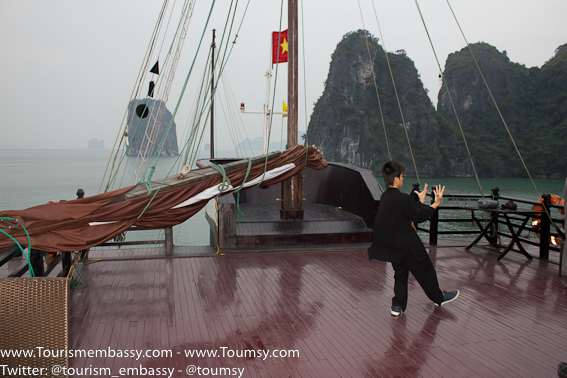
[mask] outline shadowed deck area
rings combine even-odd
[[[557,363],[567,360],[567,280],[557,277],[557,265],[535,259],[531,261],[516,253],[510,253],[501,261],[496,261],[498,252],[475,246],[468,253],[462,247],[468,240],[451,240],[461,246],[428,247],[443,289],[461,289],[459,300],[441,308],[435,308],[412,277],[410,281],[410,300],[406,314],[399,318],[392,317],[389,313],[394,273],[389,264],[368,260],[365,251],[282,253],[97,262],[88,264],[82,274],[91,286],[71,291],[71,349],[170,349],[173,356],[162,358],[72,358],[73,368],[105,367],[118,376],[120,367],[174,368],[173,377],[187,377],[186,368],[191,365],[209,369],[231,368],[231,372],[220,376],[239,376],[238,369],[244,369],[242,377],[556,377]],[[296,357],[254,357],[251,353],[277,350],[298,350]],[[185,357],[185,350],[215,350],[219,357]],[[227,357],[231,353],[247,353],[246,357]]]
[[[301,221],[281,221],[279,211],[282,206],[278,203],[257,204],[257,203],[248,204],[246,203],[239,206],[245,215],[241,221],[236,224],[237,235],[285,235],[317,233],[321,234],[325,234],[330,237],[328,234],[344,232],[359,232],[363,233],[368,232],[371,236],[372,230],[367,227],[362,218],[331,206],[318,204],[307,204],[304,206],[305,212],[305,218]]]

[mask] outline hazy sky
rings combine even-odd
[[[0,95],[0,148],[86,148],[90,138],[104,139],[106,148],[111,148],[120,127],[162,3],[156,0],[82,0],[1,0],[0,5],[0,40],[2,84]],[[507,53],[511,60],[529,66],[540,66],[552,57],[556,48],[567,42],[566,0],[466,0],[450,0],[451,4],[469,42],[484,41]],[[310,116],[313,105],[322,94],[332,53],[345,33],[363,28],[357,0],[304,1],[306,100],[304,95],[303,66],[300,66],[299,128],[305,130],[305,102]],[[238,106],[244,101],[248,110],[261,110],[266,96],[266,81],[264,75],[268,67],[271,32],[279,29],[281,1],[272,0],[251,0],[225,73]],[[435,105],[439,86],[437,65],[418,13],[414,0],[373,0],[387,51],[405,50],[413,61]],[[420,6],[443,68],[448,54],[460,50],[465,44],[445,0],[420,0]],[[218,40],[224,26],[230,0],[217,0],[205,37],[205,41],[176,119],[178,138],[183,135],[203,70],[213,28],[217,29]],[[181,58],[169,98],[168,109],[173,110],[190,67],[212,2],[197,0]],[[365,28],[378,38],[379,34],[371,0],[360,0]],[[250,138],[261,136],[262,115],[241,115]],[[282,64],[279,71],[275,103],[279,111],[286,92],[287,64]],[[220,148],[231,148],[232,142],[223,128],[225,121],[219,103],[216,113]],[[274,120],[273,140],[280,140],[281,117]],[[240,22],[247,1],[239,0],[236,24]],[[287,1],[284,2],[283,28],[287,29]],[[175,28],[179,17],[176,13],[171,19],[170,30]],[[159,55],[161,61],[165,58],[166,46]],[[157,60],[157,51],[152,60]]]

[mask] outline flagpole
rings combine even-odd
[[[290,147],[297,145],[298,135],[298,25],[297,0],[288,0],[288,100],[287,145]],[[295,219],[302,220],[304,211],[302,205],[303,199],[303,172],[301,172],[282,183],[282,208],[280,212],[281,219]]]

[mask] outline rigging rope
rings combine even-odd
[[[176,38],[172,43],[168,56],[171,56],[170,52],[172,51],[175,45],[175,41],[177,40],[177,45],[175,53],[171,62],[171,67],[170,72],[167,78],[164,99],[159,105],[158,111],[159,111],[158,115],[154,124],[154,130],[157,130],[161,128],[161,122],[171,87],[177,66],[186,36],[188,25],[191,19],[193,9],[190,3],[191,0],[188,0],[185,5],[176,33]],[[174,113],[165,131],[158,149],[154,151],[154,155],[147,167],[144,173],[144,177],[150,166],[157,164],[169,133],[173,124],[174,119],[187,84],[188,79],[191,73],[189,73]],[[205,28],[196,53],[195,60],[204,36]],[[214,1],[211,7],[211,13],[214,6]],[[207,26],[210,18],[210,14],[205,27]],[[153,165],[151,162],[152,160],[156,162]],[[153,136],[151,142],[155,139]],[[154,135],[158,132],[154,131]]]
[[[233,113],[233,118],[237,120],[235,122],[236,124],[235,129],[239,135],[239,140],[242,141],[242,145],[243,155],[246,156],[246,143],[244,143],[246,140],[250,151],[250,155],[253,155],[253,149],[251,144],[251,140],[247,134],[246,128],[242,119],[241,113],[235,110]],[[224,84],[224,88],[226,93],[225,95],[227,103],[228,104],[232,103],[237,104],[234,94],[231,88],[230,82],[227,77],[223,75],[222,78]],[[243,138],[241,131],[243,131],[246,139]],[[226,106],[230,109],[233,107]],[[240,120],[240,127],[238,127],[239,123]]]
[[[185,81],[175,109],[173,113],[172,118],[168,127],[168,132],[179,108],[180,103],[187,87],[188,82],[195,64],[196,58],[203,40],[204,34],[211,17],[212,12],[216,0],[213,0],[209,14],[198,46],[196,54]],[[245,16],[247,11],[250,0],[247,5],[237,32],[235,35],[235,39],[231,48],[225,61],[221,63],[221,68],[218,72],[220,77],[231,54],[233,49]],[[138,217],[138,219],[142,216],[165,183],[166,176],[154,194]],[[204,111],[202,111],[199,117],[199,122],[194,128],[194,130],[199,123]],[[267,163],[267,155],[264,170],[264,175],[265,175]],[[175,163],[174,164],[167,175],[168,177],[174,167]],[[218,80],[217,83],[213,89],[213,94],[218,85]],[[187,147],[189,140],[185,144],[183,150]],[[210,103],[211,99],[209,97],[206,103]],[[181,155],[180,153],[175,161],[177,161]],[[160,147],[160,151],[163,146],[164,140]]]
[[[374,67],[373,61],[371,55],[368,41],[368,37],[366,31],[363,18],[360,2],[360,0],[358,0],[358,5],[364,32],[365,32],[365,38],[369,59],[371,66],[373,79],[377,98],[380,112],[381,119],[383,127],[388,154],[389,160],[392,160],[386,129],[380,98],[376,81],[376,77]],[[385,53],[386,51],[384,46]],[[387,52],[386,55],[387,58]]]
[[[274,88],[271,111],[270,112],[270,117],[268,129],[268,140],[266,141],[266,145],[269,146],[273,118],[273,114],[275,103],[275,98],[277,82],[279,63],[276,66],[276,71],[274,77]],[[279,42],[281,38],[281,32],[283,13],[283,0],[282,0],[280,8],[280,17],[278,37]],[[268,153],[266,153],[264,167],[264,172],[260,181],[256,186],[261,185],[264,179],[267,168],[268,160]],[[280,49],[278,47],[278,51],[276,57],[276,62],[279,62],[280,53]]]
[[[304,94],[304,105],[305,127],[305,135],[304,144],[307,148],[308,144],[308,126],[309,126],[307,118],[307,106],[306,79],[305,48],[305,40],[304,36],[305,32],[304,24],[303,1],[300,1],[301,7],[302,33],[302,39],[303,61],[303,70],[304,78],[303,82]],[[305,190],[305,180],[302,180],[303,186],[300,201],[301,204],[304,196],[302,195],[306,195]],[[306,155],[305,157],[304,166],[307,166],[308,154],[308,150],[306,147]],[[282,129],[283,127],[283,116],[282,118]]]
[[[437,63],[442,80],[444,84],[448,95],[460,129],[462,137],[466,147],[469,158],[470,159],[475,177],[479,186],[482,198],[484,198],[482,187],[478,175],[467,141],[458,115],[451,95],[446,81],[443,74],[441,66],[434,47],[428,30],[426,25],[420,8],[417,0],[414,0],[426,32],[431,46]]]
[[[520,152],[514,139],[505,120],[495,99],[491,90],[481,69],[469,43],[453,10],[448,0],[446,0],[448,5],[460,31],[462,36],[465,41],[473,59],[487,89],[494,104],[506,130],[521,161],[537,194],[540,195],[539,191]],[[556,231],[561,234],[562,232],[552,219],[547,206],[542,206],[544,209],[552,225]]]
[[[145,77],[152,51],[161,28],[164,13],[167,7],[168,0],[164,0],[159,16],[153,31],[152,36],[144,57],[142,65],[140,68],[137,78],[138,85],[134,87],[130,97],[129,104],[133,97],[139,97],[135,94],[140,92],[143,79]],[[126,145],[122,146],[128,122],[124,122],[128,113],[128,110],[126,110],[122,121],[122,125],[119,130],[118,134],[113,147],[113,151],[117,150],[113,160],[111,152],[99,190],[99,194],[101,192],[111,161],[113,162],[112,165],[111,172],[114,171],[115,164],[121,148],[122,148],[124,154],[126,153]],[[109,173],[109,180],[105,189],[105,192],[109,190],[116,175],[117,172],[113,175]],[[116,168],[118,172],[120,165],[124,158],[123,155],[117,168]],[[118,148],[115,147],[118,142]]]
[[[493,102],[502,121],[518,155],[529,177],[531,182],[539,196],[539,192],[535,183],[529,171],[511,133],[505,120],[495,99],[490,88],[480,67],[477,60],[465,35],[448,0],[446,1],[453,15],[455,20],[471,54],[472,57],[479,72],[488,91]]]
[[[380,37],[382,39],[382,43],[388,66],[393,85],[396,98],[400,112],[401,117],[408,144],[414,167],[416,173],[416,177],[421,187],[420,179],[414,156],[410,141],[406,123],[398,93],[390,63],[385,44],[382,34],[375,7],[374,0],[372,0],[373,7],[376,21],[379,29]]]
[[[198,45],[197,50],[189,71],[186,78],[180,95],[171,119],[167,128],[165,134],[169,133],[169,129],[170,130],[180,105],[182,99],[188,84],[189,79],[192,73],[196,60],[199,51],[201,46],[208,23],[209,23],[216,0],[213,0],[211,6],[203,31],[201,38]],[[143,215],[155,197],[159,192],[162,186],[164,185],[166,178],[164,178],[163,182],[162,182],[154,195],[148,202],[146,206],[142,211],[138,217],[138,219]],[[165,142],[164,138],[156,155],[159,156]],[[167,176],[169,176],[174,167],[175,163],[174,163],[169,172]],[[159,157],[155,159],[156,164]],[[180,155],[178,155],[178,160]],[[154,160],[154,158],[151,159]]]
[[[233,50],[236,43],[236,39],[238,38],[238,33],[239,33],[246,15],[250,0],[248,0],[246,7],[242,16],[241,22],[236,33],[235,34],[235,38],[233,42],[230,50],[225,60],[221,63],[218,77],[221,77],[223,73],[229,58]],[[207,102],[203,104],[203,107],[196,123],[195,122],[194,130],[192,130],[192,135],[200,123],[202,116],[207,109],[207,105],[210,103],[210,97]],[[188,140],[183,147],[182,152],[188,146],[189,140]],[[215,91],[218,85],[218,80],[214,89]],[[188,164],[194,165],[194,161],[193,161]],[[194,155],[196,160],[196,155],[197,151],[196,150]],[[203,131],[201,134],[201,141],[202,139]]]
[[[157,161],[165,143],[165,137],[169,132],[171,128],[176,115],[179,109],[180,104],[188,84],[189,79],[191,76],[196,60],[199,51],[203,41],[204,35],[212,14],[216,0],[213,0],[211,6],[200,40],[198,45],[197,50],[189,71],[186,78],[183,86],[178,100],[170,121],[165,132],[159,147],[151,161]],[[150,162],[149,166],[153,165]]]
[[[141,160],[140,173],[146,161],[145,157],[150,149],[154,150],[155,140],[161,126],[161,123],[174,74],[185,37],[186,31],[192,15],[194,0],[186,0],[183,6],[182,15],[164,63],[161,74],[158,78],[158,83],[157,88],[152,92],[157,93],[163,93],[161,100],[154,100],[154,105],[149,119],[147,123],[146,131],[140,146],[138,157],[135,166],[139,160]],[[161,25],[167,2],[166,2],[162,8],[158,24],[154,30],[154,35],[150,46],[144,59],[145,63],[142,68],[143,74],[139,74],[139,82],[136,97],[137,98],[141,89],[141,84],[146,75],[150,60]],[[114,183],[127,151],[126,145],[122,147],[123,155],[113,176],[109,176],[109,182],[105,190],[106,192]],[[134,142],[141,121],[140,117],[134,132],[135,133],[124,131],[120,144],[128,138],[129,141]],[[125,125],[132,129],[131,121],[134,113],[133,110],[141,100],[139,100],[129,106],[130,114],[129,120]],[[123,172],[120,184],[121,187],[129,160],[129,156],[123,169]],[[119,147],[115,156],[113,166],[113,171],[116,164],[116,160],[120,151]],[[165,89],[161,90],[164,85],[164,80],[159,80],[161,77],[166,78],[165,83]],[[148,103],[150,95],[145,98],[144,103]],[[151,164],[147,164],[145,174],[150,168]],[[134,172],[138,181],[140,174]],[[175,48],[175,56],[170,59]]]

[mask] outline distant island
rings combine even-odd
[[[558,179],[567,177],[567,137],[567,44],[558,47],[554,55],[541,68],[525,66],[511,61],[507,54],[484,42],[475,43],[470,46],[490,88],[489,92],[468,47],[449,55],[445,64],[444,79],[450,92],[443,86],[439,93],[437,109],[433,105],[413,63],[404,50],[387,53],[388,57],[376,38],[366,31],[359,30],[345,35],[333,54],[324,92],[315,105],[308,128],[309,144],[315,144],[329,161],[348,163],[370,169],[377,175],[383,163],[391,159],[402,161],[407,167],[407,176],[415,177],[417,171],[423,177],[473,177],[472,159],[479,177],[527,177],[523,160],[533,177]],[[506,124],[502,120],[492,100],[493,95]],[[395,79],[397,95],[393,89],[390,66]],[[521,160],[515,148],[516,144],[522,156]],[[398,96],[401,104],[401,113],[397,100]],[[468,149],[463,140],[463,134],[467,141]],[[373,59],[370,63],[368,48]],[[413,166],[412,155],[417,166]]]
[[[251,139],[247,138],[242,142],[236,145],[235,148],[238,150],[247,150],[251,149],[255,151],[261,151],[263,148],[263,137],[256,137],[258,138]],[[272,139],[269,145],[269,151],[285,150],[287,141],[285,139],[281,141],[276,141]],[[298,144],[304,144],[304,138],[305,132],[301,130],[298,130]]]
[[[104,144],[104,140],[99,140],[95,138],[88,140],[88,148],[91,149],[105,149]]]
[[[130,102],[128,109],[128,134],[129,146],[127,152],[127,156],[136,156],[140,153],[145,156],[153,156],[157,149],[161,147],[160,156],[178,156],[178,151],[176,125],[172,120],[172,114],[166,107],[165,102],[148,98],[144,99],[135,99]]]

